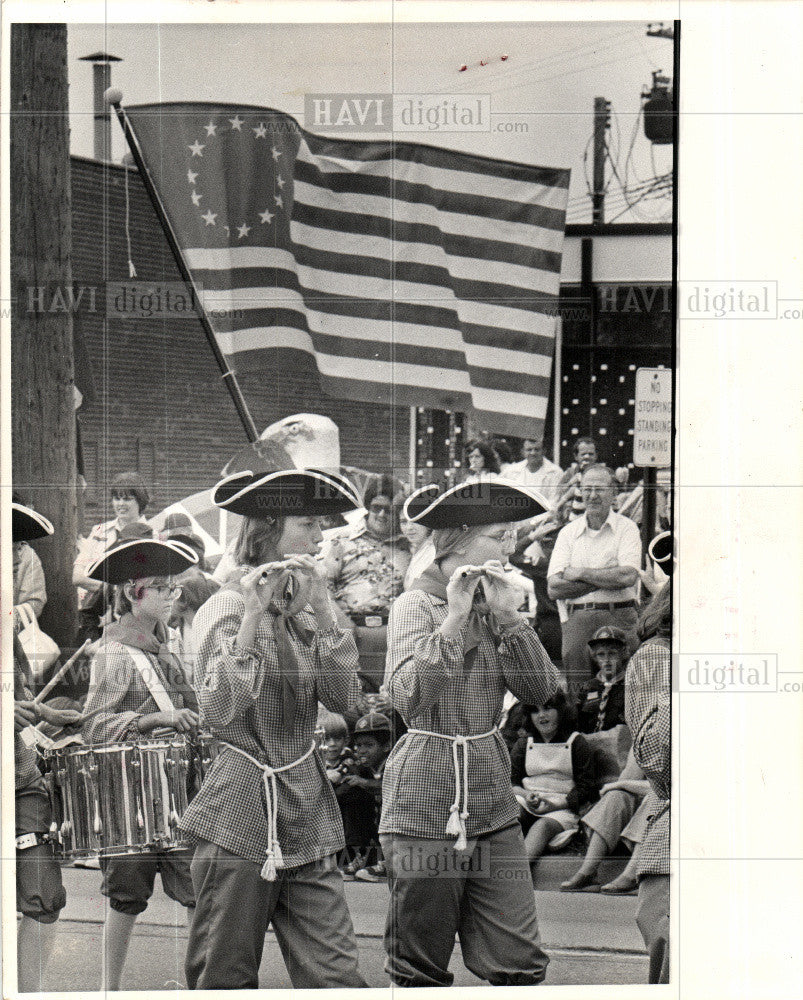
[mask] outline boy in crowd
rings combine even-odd
[[[345,775],[351,772],[354,762],[353,754],[348,745],[349,731],[345,718],[340,714],[329,713],[323,722],[324,734],[324,755],[327,777],[334,786],[338,786]]]
[[[626,633],[618,627],[605,625],[597,629],[588,643],[589,654],[597,669],[595,677],[583,685],[578,703],[578,731],[585,733],[592,733],[608,730],[624,723],[624,685],[625,671],[628,659],[628,645]]]
[[[388,717],[378,712],[372,712],[358,719],[353,737],[354,761],[347,773],[343,774],[335,789],[342,814],[347,846],[353,849],[354,856],[342,871],[346,880],[357,878],[364,881],[378,882],[386,878],[386,867],[378,843],[378,824],[382,801],[382,775],[391,744],[391,724]]]

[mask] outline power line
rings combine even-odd
[[[598,42],[587,42],[568,50],[558,51],[545,57],[526,60],[522,63],[507,65],[503,68],[495,66],[493,75],[483,74],[483,83],[494,82],[497,78],[514,84],[522,76],[532,72],[538,67],[552,68],[551,63],[557,65],[573,57],[583,58],[607,50],[619,39],[632,34],[632,26],[622,30],[618,30],[604,36]],[[476,86],[476,79],[473,75],[451,86],[452,90],[462,91]]]
[[[625,211],[649,197],[654,198],[665,197],[666,192],[671,191],[672,181],[671,172],[654,178],[626,191],[614,191],[606,200],[606,207],[611,207],[615,210],[621,208]],[[575,201],[586,204],[571,204],[567,211],[567,217],[570,213],[572,218],[567,218],[568,223],[575,221],[580,217],[589,213],[580,210],[587,206],[590,207],[584,195]],[[631,201],[628,195],[637,197]]]
[[[599,63],[594,63],[569,70],[565,70],[559,73],[543,77],[537,77],[527,81],[528,85],[547,82],[602,67],[621,60],[634,53],[637,50],[626,50],[621,51],[614,57]],[[496,93],[501,93],[513,89],[518,89],[525,84],[521,83],[497,88]]]
[[[607,221],[612,223],[632,209],[640,202],[646,199],[650,194],[649,190],[643,193],[636,201],[629,205],[624,209],[611,219]],[[664,190],[667,193],[671,192],[672,185],[670,184],[665,188],[661,189],[662,193],[654,196],[657,197],[665,197]]]

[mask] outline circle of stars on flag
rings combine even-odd
[[[187,146],[190,163],[187,173],[187,181],[191,189],[190,198],[204,227],[215,227],[219,225],[230,238],[232,234],[230,225],[218,223],[219,212],[212,211],[212,207],[202,204],[205,197],[203,190],[199,190],[199,178],[202,172],[204,153],[215,139],[224,133],[238,133],[244,137],[253,132],[253,142],[270,142],[270,152],[274,162],[274,193],[272,197],[273,204],[267,204],[262,211],[257,211],[259,225],[271,226],[276,214],[285,208],[282,190],[288,181],[280,174],[282,152],[271,138],[271,129],[263,120],[252,126],[247,126],[245,119],[236,114],[231,118],[224,116],[224,121],[215,120],[217,116],[213,116],[202,128],[204,135]],[[237,240],[245,239],[254,227],[244,220],[234,228]]]

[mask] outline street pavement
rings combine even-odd
[[[535,892],[543,944],[551,958],[547,981],[551,985],[567,984],[610,985],[647,983],[647,963],[642,941],[635,924],[636,897],[608,897],[597,894],[567,894],[549,890]],[[97,990],[100,982],[102,927],[106,902],[100,894],[100,871],[65,867],[62,872],[69,901],[60,921],[56,947],[42,989],[59,993]],[[147,910],[139,917],[132,940],[122,984],[124,990],[180,989],[184,984],[183,963],[187,937],[184,910],[164,895],[158,886]],[[382,938],[388,894],[386,884],[346,883],[346,893],[357,935],[362,973],[370,986],[385,987],[389,982],[383,971],[384,953]],[[273,932],[268,933],[260,973],[260,988],[287,988],[291,986]],[[451,966],[457,986],[478,986],[482,983],[464,967],[457,944]]]

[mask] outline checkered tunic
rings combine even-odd
[[[665,641],[656,637],[642,644],[628,664],[626,675],[626,693],[625,712],[627,724],[633,737],[633,756],[642,769],[658,799],[656,810],[649,819],[642,846],[638,871],[639,875],[669,874],[670,797],[671,789],[671,741],[670,649]]]
[[[456,640],[442,636],[438,630],[447,616],[447,601],[417,589],[403,593],[392,606],[388,629],[388,652],[385,685],[393,704],[408,726],[452,736],[478,734],[491,730],[501,719],[506,687],[525,703],[542,703],[556,692],[558,673],[532,629],[523,620],[503,630],[500,642],[485,623],[475,661],[469,670],[464,670],[463,646],[464,633]],[[452,744],[445,739],[408,733],[394,746],[385,768],[380,832],[428,838],[443,838],[455,790]],[[512,791],[509,753],[499,732],[469,743],[468,816],[465,829],[469,838],[498,830],[516,821],[519,810]]]
[[[290,619],[288,628],[299,665],[294,727],[288,732],[282,721],[282,676],[273,629],[274,613],[266,609],[259,623],[252,648],[240,648],[236,638],[245,612],[242,594],[228,589],[219,592],[203,605],[193,622],[197,654],[196,681],[202,726],[222,740],[240,748],[259,761],[278,768],[305,755],[313,741],[319,700],[332,712],[343,713],[353,708],[359,693],[356,648],[352,632],[342,630],[336,625],[316,633],[316,620],[308,609],[294,616],[314,637],[308,647]],[[269,837],[262,772],[239,753],[223,748],[206,776],[202,788],[181,818],[181,827],[191,835],[206,840],[261,865],[265,860]],[[278,836],[286,869],[296,867],[330,856],[345,846],[340,811],[317,750],[297,767],[278,773]]]

